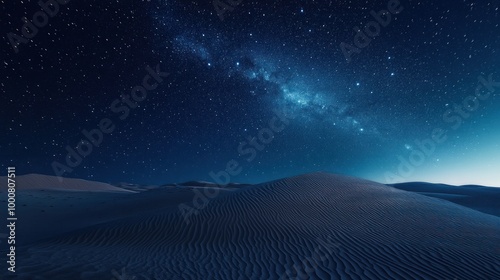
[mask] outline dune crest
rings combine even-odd
[[[45,190],[68,191],[77,191],[100,192],[113,192],[134,193],[134,191],[128,190],[104,183],[80,179],[68,178],[64,178],[60,181],[58,177],[38,174],[19,175],[15,178],[17,187],[16,191],[31,190]],[[5,189],[7,180],[6,177],[0,177],[1,187]]]

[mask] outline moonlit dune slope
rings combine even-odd
[[[322,173],[315,173],[242,188],[216,197],[187,224],[175,207],[146,212],[141,215],[101,224],[45,241],[20,252],[19,258],[24,260],[20,269],[20,279],[74,279],[110,279],[112,269],[119,271],[123,268],[137,279],[294,279],[298,275],[300,279],[497,279],[500,274],[500,218],[482,213],[442,200],[405,191],[359,179]],[[157,200],[162,192],[153,192]]]
[[[471,185],[465,186],[453,186],[442,184],[435,184],[419,182],[413,182],[409,183],[402,183],[393,185],[394,188],[419,193],[427,196],[439,198],[486,213],[500,217],[500,188],[494,187],[472,186]]]
[[[63,178],[61,182],[57,177],[38,174],[29,174],[27,175],[16,176],[15,180],[16,182],[16,191],[31,190],[38,190],[42,189],[47,190],[70,191],[79,191],[102,192],[124,192],[133,193],[133,191],[127,190],[104,183],[79,179],[67,178]],[[0,177],[0,180],[2,189],[6,189],[7,177]]]

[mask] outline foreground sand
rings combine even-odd
[[[28,233],[23,237],[27,245],[18,251],[18,277],[9,279],[107,279],[205,279],[500,279],[500,218],[443,200],[414,193],[359,179],[322,173],[314,173],[252,186],[246,186],[223,191],[186,223],[178,208],[180,202],[191,206],[194,187],[179,186],[154,189],[138,193],[86,194],[79,204],[69,207],[68,202],[79,198],[79,194],[61,192],[43,193],[52,198],[55,209],[53,214],[38,211],[43,207],[37,199],[42,193],[35,190],[29,193],[31,199],[22,215],[26,225],[18,231],[29,229],[30,214],[46,220],[51,229],[41,230],[41,223],[31,231],[42,230],[43,237]],[[58,207],[68,210],[62,214]]]

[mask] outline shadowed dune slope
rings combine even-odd
[[[186,224],[179,211],[172,210],[106,223],[51,239],[20,252],[19,279],[111,279],[113,270],[119,271],[123,268],[137,279],[294,279],[298,275],[300,279],[500,279],[500,218],[482,213],[442,200],[396,189],[369,181],[322,173],[313,173],[248,187],[215,198]]]

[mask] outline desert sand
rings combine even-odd
[[[119,191],[116,187],[84,192],[45,190],[41,187],[18,191],[19,224],[18,276],[10,279],[260,279],[500,279],[500,217],[447,200],[355,178],[324,173],[313,173],[260,184],[226,188],[210,184],[207,188],[220,188],[218,194],[187,223],[179,210],[180,203],[191,205],[195,191],[204,187],[199,184],[179,184],[143,189],[139,192]],[[422,190],[428,194],[436,191]],[[6,197],[3,187],[1,196]]]

